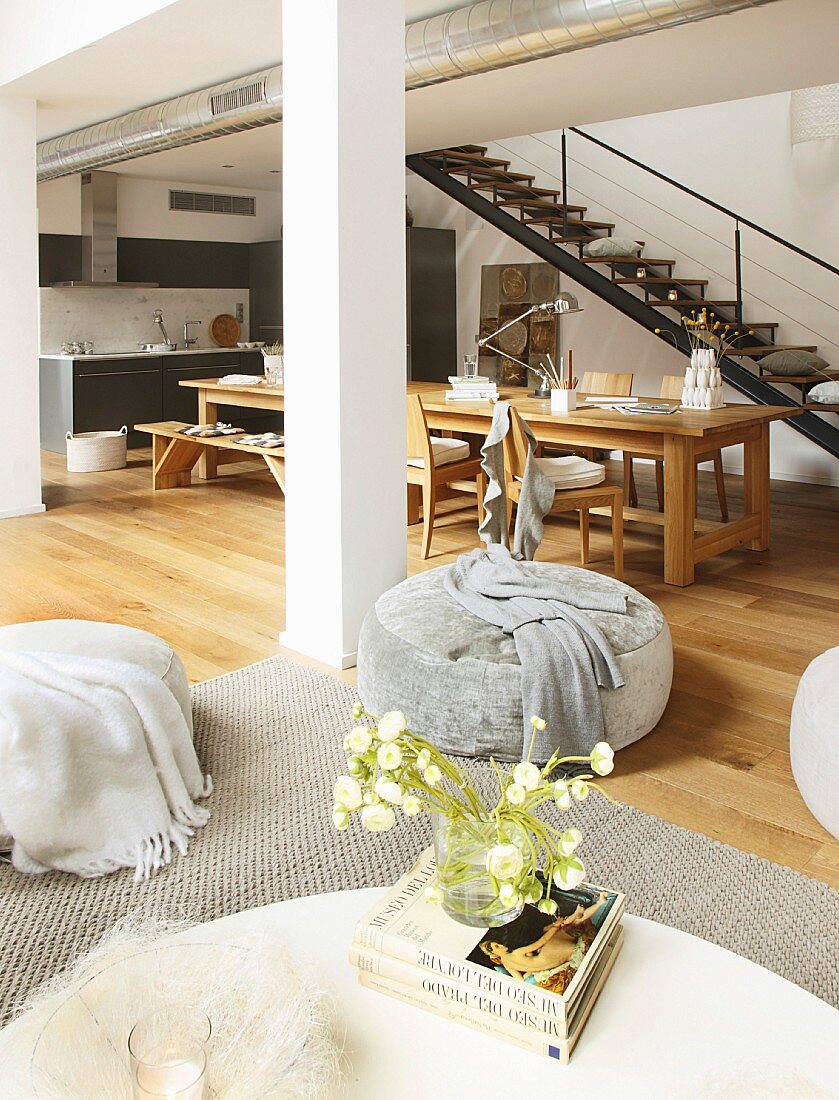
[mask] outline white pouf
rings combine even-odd
[[[815,818],[834,836],[839,838],[839,647],[829,650],[813,660],[806,669],[799,683],[792,709],[790,736],[790,752],[793,775],[804,801]]]
[[[160,678],[167,686],[183,711],[190,733],[193,729],[189,685],[185,671],[178,656],[166,642],[152,634],[142,630],[109,623],[67,619],[60,619],[26,623],[0,627],[0,651],[23,651],[60,653],[105,658],[137,664]]]

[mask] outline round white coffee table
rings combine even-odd
[[[361,987],[346,957],[356,921],[384,891],[360,890],[297,899],[238,914],[204,925],[188,934],[190,939],[245,943],[254,933],[278,935],[298,956],[308,957],[337,992],[350,1067],[344,1095],[372,1100],[455,1097],[465,1100],[524,1095],[555,1094],[668,1100],[785,1098],[839,1097],[839,1012],[809,993],[745,959],[677,930],[630,915],[624,918],[625,944],[567,1067],[535,1056]],[[25,1015],[0,1033],[0,1095],[3,1100],[32,1100],[28,1066],[37,1032]]]

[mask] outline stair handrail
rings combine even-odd
[[[828,262],[745,217],[735,212],[645,163],[575,126],[567,128],[573,133],[602,148],[612,154],[713,208],[741,224],[750,228],[808,260],[824,268],[834,274],[839,275],[839,269]]]

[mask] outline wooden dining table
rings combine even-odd
[[[613,409],[586,405],[583,394],[574,413],[552,414],[548,400],[534,398],[524,388],[501,388],[498,395],[516,407],[540,443],[569,450],[589,448],[630,452],[634,455],[664,460],[664,512],[624,505],[624,521],[652,523],[664,529],[664,580],[671,585],[686,586],[694,582],[696,564],[733,548],[766,551],[770,543],[770,423],[797,415],[801,408],[732,403],[715,410],[681,410],[671,414],[623,414]],[[696,454],[738,445],[744,446],[744,514],[725,523],[696,518]],[[421,393],[427,422],[431,430],[481,436],[486,435],[494,412],[490,403],[447,402],[439,382],[408,382],[407,393]],[[204,423],[216,421],[218,404],[231,404],[275,411],[284,411],[283,387],[229,385],[209,379],[184,381],[179,384],[198,389],[200,421]],[[215,477],[214,456],[209,455],[200,476]],[[646,398],[660,404],[660,398]]]

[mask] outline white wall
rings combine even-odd
[[[0,206],[0,298],[13,325],[14,336],[0,359],[0,384],[3,394],[4,416],[3,448],[0,457],[0,518],[42,511],[38,430],[38,376],[37,217],[35,201],[35,142],[36,100],[0,96],[0,177],[3,183],[3,201]]]
[[[586,127],[589,132],[836,265],[839,254],[839,140],[792,147],[789,140],[789,97],[787,93]],[[712,278],[708,297],[733,298],[733,260],[730,221],[580,139],[569,134],[569,200],[587,205],[590,218],[617,223],[616,234],[646,241],[645,254],[677,259],[681,274]],[[839,279],[744,229],[743,237],[746,319],[781,322],[778,342],[816,344],[826,360],[839,367]],[[573,348],[576,373],[588,370],[634,370],[636,394],[657,394],[662,375],[682,373],[685,358],[605,303],[569,280],[563,285],[578,295],[586,313],[563,321],[562,348]],[[406,187],[416,224],[457,229],[458,321],[459,355],[473,350],[479,311],[480,269],[485,264],[534,260],[530,253],[417,178],[409,175]],[[772,471],[778,478],[839,484],[839,463],[786,425],[773,425]],[[514,168],[536,174],[538,183],[552,187],[559,175],[559,132],[494,142],[491,153],[514,161]],[[739,448],[725,453],[726,467],[736,471],[743,467]],[[732,390],[728,400],[747,400]]]
[[[272,191],[141,178],[119,173],[117,191],[118,213],[118,234],[124,237],[212,241],[247,243],[279,239],[282,225],[282,203],[280,190]],[[41,233],[79,234],[81,230],[80,175],[72,175],[38,185],[39,227]],[[224,194],[252,195],[255,199],[256,216],[220,215],[169,210],[169,188]]]

